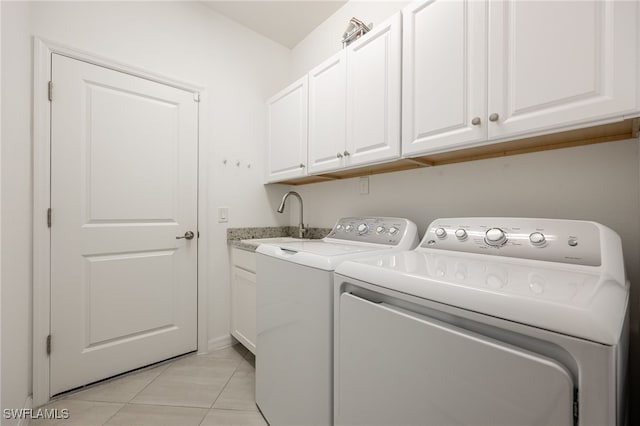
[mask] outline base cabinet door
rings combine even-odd
[[[275,182],[293,178],[306,176],[308,105],[308,80],[306,75],[268,100],[267,105],[268,114],[267,118],[268,130],[266,182]]]
[[[349,166],[382,161],[399,157],[400,153],[400,108],[401,86],[401,14],[397,13],[347,48],[347,145],[346,154]]]
[[[253,353],[255,354],[256,348],[256,274],[247,271],[237,267],[233,267],[232,290],[232,335]]]
[[[318,173],[338,169],[344,166],[344,155],[346,140],[346,51],[342,50],[309,72],[309,137],[308,141],[309,173]]]
[[[402,149],[404,155],[455,147],[482,141],[487,139],[486,102],[486,2],[469,0],[459,1],[436,0],[410,4],[403,11],[403,68]]]
[[[505,0],[489,2],[489,99],[489,138],[499,138],[620,116],[638,109],[638,10],[640,4],[636,1],[526,1]]]

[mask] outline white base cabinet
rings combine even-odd
[[[235,248],[231,248],[231,334],[236,339],[254,354],[256,354],[256,256],[254,252]]]

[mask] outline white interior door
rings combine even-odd
[[[522,425],[537,426],[573,426],[574,382],[566,368],[554,360],[385,303],[374,303],[348,293],[341,293],[339,301],[339,317],[336,325],[335,390],[335,425],[481,425],[504,426]]]
[[[53,98],[51,141],[51,318],[50,395],[197,349],[197,239],[175,239],[189,231],[197,235],[197,106],[193,93],[55,54],[52,59]]]

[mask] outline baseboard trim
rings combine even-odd
[[[208,340],[208,346],[207,351],[213,351],[226,348],[231,346],[234,344],[234,340],[231,335],[224,335]],[[199,351],[199,353],[204,353],[203,351]]]

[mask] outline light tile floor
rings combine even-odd
[[[255,357],[240,344],[203,355],[191,355],[67,394],[42,408],[69,409],[70,418],[65,420],[34,420],[30,425],[83,425],[169,426],[258,425],[268,425],[255,406]]]

